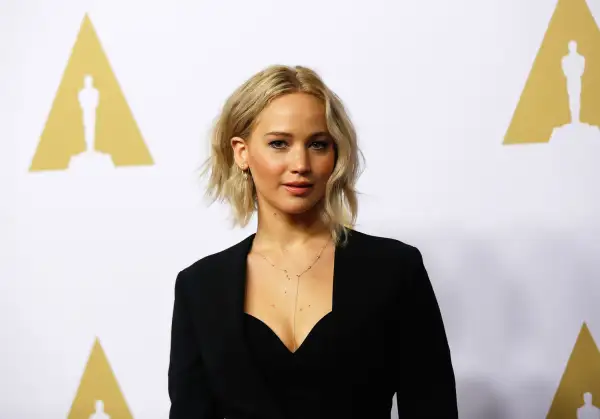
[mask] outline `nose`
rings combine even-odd
[[[308,150],[303,146],[296,147],[290,154],[290,168],[293,172],[298,173],[305,173],[310,171],[310,160]]]

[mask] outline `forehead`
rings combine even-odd
[[[314,129],[324,130],[326,126],[325,107],[322,101],[314,96],[309,94],[299,93],[285,95],[275,99],[261,112],[257,119],[256,127],[256,131],[273,130]]]

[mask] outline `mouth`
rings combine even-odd
[[[293,195],[297,196],[301,196],[307,194],[312,190],[313,186],[313,184],[305,183],[289,183],[283,185],[287,191]]]

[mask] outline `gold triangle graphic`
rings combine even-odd
[[[585,58],[585,70],[581,79],[580,122],[600,127],[600,30],[585,0],[559,0],[550,22],[504,139],[504,144],[545,143],[549,141],[554,129],[571,122],[571,118],[566,80],[562,67],[562,60],[569,52],[569,42],[576,41],[576,51]]]
[[[600,407],[600,352],[586,324],[584,323],[575,344],[550,408],[547,419],[578,419],[577,410],[584,405],[584,395],[589,392],[590,404],[596,407]],[[591,405],[587,407],[593,409]]]
[[[79,33],[63,75],[30,167],[30,171],[61,170],[68,168],[70,159],[87,149],[86,142],[83,106],[79,96],[81,91],[88,84],[85,79],[96,89],[98,96],[94,115],[95,121],[93,130],[95,138],[93,150],[108,154],[115,166],[150,165],[154,163],[152,158],[99,40],[90,18],[86,14],[82,22]]]
[[[84,372],[77,392],[67,419],[133,419],[122,393],[115,376],[110,366],[104,351],[98,339],[96,339]]]

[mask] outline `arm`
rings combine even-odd
[[[169,419],[222,419],[216,412],[216,407],[205,378],[197,341],[194,332],[184,292],[182,288],[182,276],[180,272],[175,283],[175,296],[172,323],[170,361],[168,372],[168,390],[171,403]]]
[[[400,385],[397,396],[398,413],[399,419],[458,419],[457,402],[454,371],[451,360],[451,355],[440,310],[430,280],[426,271],[420,251],[416,249],[411,259],[413,270],[407,295],[403,302],[409,307],[405,314],[406,318],[403,324],[409,324],[408,336],[400,338],[407,342],[403,345],[407,350],[400,361],[408,375],[399,375],[398,380]]]

